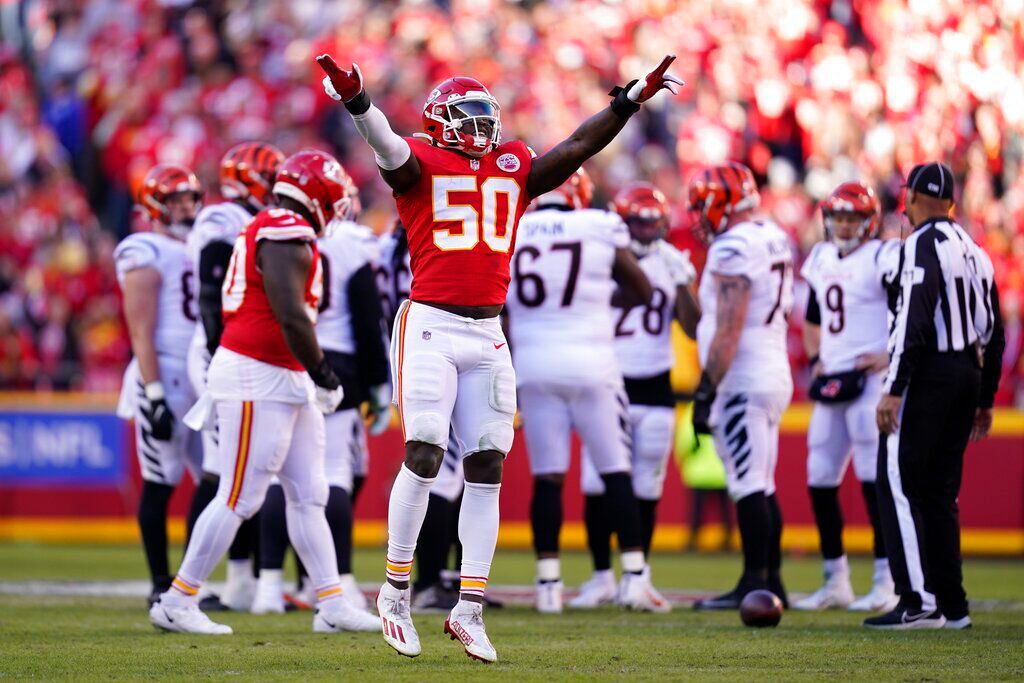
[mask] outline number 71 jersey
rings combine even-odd
[[[750,299],[736,354],[718,389],[730,393],[776,393],[792,391],[792,380],[786,342],[788,319],[793,303],[793,263],[792,250],[788,235],[771,221],[757,220],[738,224],[715,238],[710,247],[699,287],[699,297],[702,314],[697,330],[698,351],[701,367],[706,367],[716,329],[718,309],[718,294],[714,275],[743,276],[750,284]]]
[[[525,187],[534,156],[524,142],[514,141],[504,143],[482,158],[472,158],[457,152],[433,146],[415,138],[406,138],[421,167],[420,178],[413,187],[396,197],[399,218],[407,231],[412,273],[411,299],[418,301],[461,306],[490,306],[504,303],[510,278],[509,261],[514,247],[517,225],[529,202]]]

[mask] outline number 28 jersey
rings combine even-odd
[[[274,208],[262,210],[236,239],[222,291],[224,327],[220,344],[224,348],[269,364],[297,371],[304,369],[287,346],[282,329],[274,315],[264,288],[263,276],[256,264],[256,254],[258,243],[263,240],[284,241],[301,241],[307,243],[312,252],[312,265],[307,278],[304,297],[307,315],[316,323],[319,302],[323,289],[323,278],[314,229],[299,215],[286,209]]]
[[[710,247],[699,287],[699,297],[702,314],[697,330],[698,350],[701,368],[706,366],[716,328],[717,290],[713,275],[744,276],[750,283],[750,299],[736,354],[718,389],[730,393],[792,393],[792,380],[786,344],[787,319],[793,305],[793,275],[792,252],[788,236],[774,223],[763,219],[738,224],[715,238]]]
[[[514,246],[518,223],[529,202],[525,187],[532,163],[532,155],[525,143],[516,140],[505,143],[479,159],[434,146],[414,138],[406,138],[421,167],[421,176],[414,186],[396,197],[398,214],[407,231],[413,277],[411,299],[418,301],[463,306],[487,306],[503,304],[510,278],[509,262]]]

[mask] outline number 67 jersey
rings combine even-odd
[[[792,391],[792,380],[786,344],[787,320],[793,304],[793,268],[792,251],[788,236],[773,221],[755,220],[741,223],[718,235],[711,244],[699,288],[699,297],[702,313],[697,330],[698,350],[701,368],[706,366],[717,324],[718,295],[714,275],[741,276],[750,282],[750,299],[735,357],[718,387],[719,393],[780,393]]]

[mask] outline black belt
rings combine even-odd
[[[650,377],[637,378],[624,377],[624,385],[630,405],[639,405],[675,407],[675,397],[671,387],[670,370]]]

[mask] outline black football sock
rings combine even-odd
[[[137,512],[137,517],[144,550],[154,589],[162,592],[170,588],[171,580],[168,557],[167,514],[169,501],[174,489],[170,486],[144,480]]]
[[[243,560],[258,556],[256,552],[259,530],[259,512],[252,517],[243,521],[228,551],[228,560]]]
[[[193,495],[186,521],[186,548],[196,521],[201,513],[216,495],[219,483],[219,476],[204,472]]]
[[[351,501],[348,492],[341,487],[333,486],[329,490],[329,494],[325,512],[329,527],[333,538],[339,574],[352,574],[352,534],[353,518]]]
[[[442,496],[434,494],[430,494],[423,524],[417,539],[415,564],[417,571],[417,577],[413,587],[415,592],[439,584],[441,580],[441,572],[445,567],[451,544],[450,537],[450,522],[452,503]]]
[[[754,587],[763,587],[767,584],[769,560],[769,548],[772,526],[767,500],[763,492],[757,492],[747,496],[736,502],[738,524],[741,540],[744,562],[742,583]]]
[[[656,522],[656,511],[659,500],[638,499],[637,500],[640,514],[641,528],[643,547],[645,557],[649,556]]]
[[[600,475],[604,482],[609,510],[609,514],[615,528],[620,552],[624,549],[637,549],[643,546],[640,511],[633,490],[631,475],[627,471]]]
[[[367,477],[358,475],[353,477],[352,491],[350,495],[351,504],[354,507],[360,492],[362,489]]]
[[[462,499],[461,493],[459,497],[453,504],[450,509],[449,532],[450,543],[454,548],[454,562],[453,566],[455,570],[459,571],[462,563],[462,545],[459,538],[458,527],[458,522],[461,511]],[[445,562],[445,568],[448,568],[448,561],[450,553],[446,551]]]
[[[840,558],[844,553],[842,537],[843,519],[838,496],[839,487],[809,487],[809,491],[820,540],[821,552],[824,559],[828,560]]]
[[[557,555],[559,551],[559,537],[563,518],[562,501],[562,486],[550,480],[538,477],[534,479],[533,497],[531,501],[530,511],[535,553],[539,556]]]
[[[769,547],[768,562],[769,576],[776,576],[780,574],[782,560],[781,545],[781,538],[783,527],[782,513],[775,493],[766,497],[767,506],[771,523],[771,534],[769,538]]]
[[[288,539],[285,512],[285,498],[281,485],[270,485],[259,516],[259,556],[261,569],[279,570],[283,568],[285,556],[288,545]]]
[[[884,538],[881,523],[877,498],[877,491],[875,482],[862,482],[862,493],[872,528],[873,532],[873,552],[875,559],[883,559],[887,557],[884,545]]]
[[[607,506],[607,502],[604,495],[596,496],[587,495],[584,500],[584,521],[587,532],[587,540],[595,571],[611,570],[611,544],[612,529]]]

